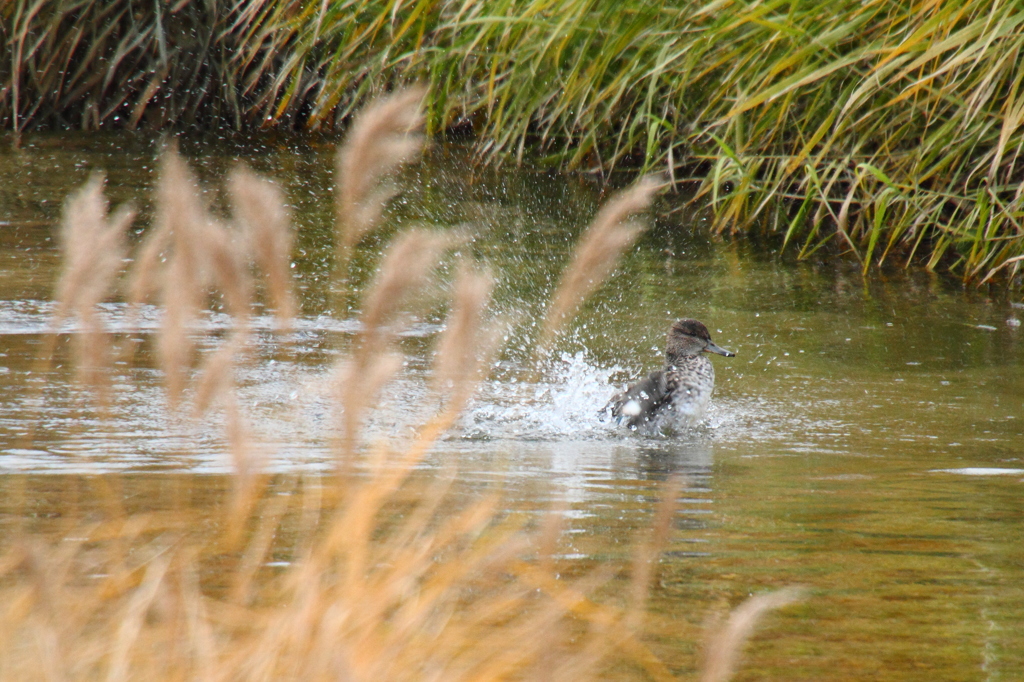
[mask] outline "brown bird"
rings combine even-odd
[[[713,391],[715,376],[713,364],[704,353],[714,353],[731,358],[736,354],[713,344],[705,324],[693,319],[681,319],[673,324],[668,333],[664,366],[612,398],[602,412],[609,412],[617,423],[633,430],[641,429],[646,432],[656,432],[665,428],[684,429],[696,425],[704,416]]]

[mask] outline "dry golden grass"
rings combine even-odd
[[[245,226],[249,244],[208,214],[185,162],[171,149],[162,159],[156,223],[137,256],[130,291],[136,305],[158,293],[164,316],[157,345],[172,402],[185,395],[202,316],[216,292],[236,327],[208,358],[194,389],[201,408],[221,398],[234,468],[233,489],[226,503],[182,513],[125,514],[115,491],[106,517],[71,526],[58,539],[23,537],[0,557],[0,680],[388,680],[589,680],[625,666],[651,680],[675,679],[645,643],[644,624],[648,591],[671,528],[678,483],[668,485],[649,537],[638,542],[633,566],[602,566],[573,578],[558,578],[559,511],[534,530],[494,494],[459,503],[449,494],[458,472],[454,462],[443,475],[417,476],[418,466],[437,439],[452,425],[484,376],[500,337],[487,313],[493,278],[464,264],[453,286],[454,300],[435,358],[436,388],[447,400],[400,451],[386,440],[361,446],[361,419],[402,363],[393,343],[410,301],[422,290],[451,239],[422,229],[404,233],[390,247],[368,292],[350,353],[335,371],[340,422],[339,457],[360,466],[359,474],[320,481],[291,479],[271,490],[231,379],[235,364],[245,357],[253,292],[250,259],[264,271],[281,326],[292,324],[291,283],[282,281],[291,231],[279,191],[245,171],[237,171],[230,182],[236,222]],[[549,339],[604,277],[639,229],[622,221],[646,206],[655,186],[647,180],[606,206],[587,233],[555,297],[546,331]],[[787,592],[742,606],[711,648],[705,680],[726,680],[755,618],[792,597]],[[118,245],[128,213],[107,222],[97,179],[68,204],[69,249],[87,233],[101,235],[105,243]],[[90,308],[107,292],[117,267],[69,255],[60,310]],[[625,604],[611,604],[594,598],[610,580],[629,571]],[[87,293],[71,295],[75,278],[88,280]],[[252,240],[267,242],[261,256]]]
[[[447,409],[459,413],[471,396],[472,389],[482,377],[482,373],[498,348],[504,330],[501,324],[491,323],[488,330],[484,330],[483,323],[494,282],[492,275],[488,272],[477,271],[465,262],[461,264],[454,288],[454,298],[451,311],[438,344],[434,369],[434,384],[439,393],[447,397]]]
[[[278,320],[279,327],[286,328],[295,316],[297,307],[291,270],[291,256],[294,238],[290,216],[282,191],[276,184],[255,174],[244,165],[240,165],[231,174],[228,181],[233,215],[246,239],[248,250],[256,264],[265,274],[267,296]]]
[[[340,434],[343,454],[350,456],[357,444],[363,415],[375,402],[381,388],[401,366],[401,358],[390,350],[397,328],[397,317],[402,310],[402,306],[426,284],[428,276],[443,249],[450,240],[442,234],[421,230],[411,230],[399,236],[385,254],[379,271],[365,298],[365,307],[359,319],[360,328],[350,356],[341,360],[335,370],[340,406]]]
[[[803,589],[790,587],[771,593],[755,596],[749,599],[734,610],[719,631],[715,633],[708,643],[704,665],[701,678],[702,682],[724,682],[730,679],[738,666],[743,646],[752,634],[756,625],[766,612],[783,607],[800,599],[803,593]]]
[[[156,195],[156,220],[135,261],[130,280],[130,300],[135,308],[158,290],[163,314],[160,332],[157,337],[157,354],[165,379],[169,403],[175,407],[182,399],[194,361],[198,327],[210,293],[217,290],[234,321],[234,338],[227,347],[236,349],[244,345],[248,333],[252,284],[245,249],[236,235],[212,216],[201,200],[198,183],[175,148],[171,147],[162,155]],[[216,367],[221,370],[223,364],[221,356]],[[208,388],[202,395],[209,396]],[[219,379],[213,383],[223,385]]]
[[[347,277],[348,261],[354,246],[378,225],[386,202],[397,192],[397,187],[390,179],[401,166],[417,158],[422,151],[425,140],[418,132],[423,122],[421,108],[427,90],[421,87],[413,87],[396,93],[366,107],[355,118],[338,153],[336,166],[337,180],[336,201],[337,211],[336,224],[338,235],[337,268],[342,277]]]
[[[454,506],[448,495],[455,471],[429,480],[409,478],[414,468],[394,465],[395,454],[382,449],[376,465],[336,503],[329,482],[287,480],[246,509],[241,545],[227,523],[240,508],[218,505],[208,510],[224,527],[223,533],[196,533],[195,524],[209,525],[210,519],[192,515],[111,515],[104,520],[72,528],[62,539],[25,541],[0,557],[0,679],[405,680],[591,680],[626,665],[632,679],[676,679],[645,643],[642,612],[593,599],[623,567],[606,565],[574,578],[556,577],[547,528],[558,528],[557,518],[539,531],[528,530],[517,516],[498,515],[500,499],[487,494],[464,506]],[[702,680],[726,680],[757,617],[793,598],[784,592],[756,597],[737,609],[714,641]],[[662,531],[658,528],[642,544],[635,563],[655,567]],[[633,569],[626,591],[645,596],[652,572]],[[281,546],[290,547],[282,564]]]
[[[658,180],[649,176],[643,178],[632,187],[617,194],[603,207],[582,235],[569,265],[563,273],[553,295],[545,317],[538,346],[541,353],[547,350],[557,333],[575,314],[588,296],[594,292],[613,271],[620,257],[642,232],[644,226],[626,221],[632,215],[646,210],[659,186]]]
[[[71,315],[76,316],[82,330],[71,336],[76,369],[80,379],[97,391],[102,402],[106,402],[109,389],[109,373],[112,357],[104,326],[97,312],[97,306],[112,293],[126,252],[126,232],[135,215],[134,209],[122,206],[113,216],[108,216],[108,206],[102,190],[103,177],[95,174],[82,189],[69,198],[64,208],[60,239],[63,267],[55,290],[56,308],[50,325],[51,333],[42,358],[47,366],[51,363],[59,328]]]
[[[175,407],[184,396],[194,364],[198,338],[209,333],[201,324],[210,296],[217,296],[232,319],[232,331],[216,352],[208,355],[199,369],[193,408],[201,414],[219,397],[227,399],[233,380],[233,369],[237,359],[248,351],[254,288],[253,269],[262,272],[268,302],[273,307],[279,328],[288,329],[297,311],[290,268],[293,233],[283,194],[275,184],[239,166],[227,180],[233,214],[233,228],[214,217],[203,202],[197,181],[173,145],[163,153],[156,195],[157,210],[154,225],[136,256],[129,280],[129,299],[133,309],[156,296],[164,312],[157,340],[158,357],[165,377],[170,404]]]

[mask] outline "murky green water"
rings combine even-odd
[[[431,162],[407,174],[409,189],[388,214],[394,226],[425,222],[469,233],[461,252],[490,263],[499,279],[494,305],[514,323],[507,349],[457,431],[439,445],[423,469],[458,461],[464,496],[500,486],[511,508],[545,509],[559,499],[570,507],[564,557],[584,564],[622,558],[649,522],[660,482],[675,471],[687,474],[687,487],[651,605],[658,621],[657,651],[677,672],[690,672],[707,617],[771,587],[798,584],[812,588],[805,602],[766,619],[737,679],[1020,680],[1024,664],[1024,309],[1015,298],[961,290],[934,277],[886,273],[865,282],[849,264],[790,264],[759,254],[747,244],[709,239],[698,212],[671,198],[659,207],[664,212],[577,321],[539,381],[528,369],[532,328],[576,235],[598,206],[597,187],[584,179],[534,172],[476,170],[459,161],[457,151],[435,150]],[[64,197],[95,168],[106,170],[113,201],[134,200],[145,208],[154,177],[155,143],[143,138],[40,136],[0,152],[0,468],[5,528],[94,506],[95,475],[120,472],[118,488],[132,507],[207,503],[230,469],[218,426],[168,417],[155,371],[147,362],[122,370],[110,420],[100,420],[65,365],[41,377],[32,365],[41,345],[57,263],[54,226]],[[304,308],[296,354],[281,358],[267,334],[258,360],[243,376],[243,401],[275,472],[319,472],[332,466],[326,443],[333,424],[325,377],[353,328],[351,315],[330,316],[331,143],[283,139],[252,146],[185,142],[182,149],[212,183],[239,157],[286,185],[299,233],[296,261]],[[616,387],[659,364],[665,329],[681,315],[704,320],[717,343],[738,353],[734,359],[714,357],[718,379],[714,407],[704,428],[680,438],[651,438],[615,431],[594,416]],[[371,434],[402,438],[414,424],[444,306],[442,291],[431,293],[401,341],[409,363],[367,428]],[[357,265],[364,280],[391,231],[367,242]],[[124,306],[112,302],[105,311],[113,327],[125,321]],[[143,321],[144,336],[156,326],[151,316]]]

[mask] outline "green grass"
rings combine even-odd
[[[832,3],[724,0],[663,5],[613,0],[487,0],[483,2],[300,0],[230,4],[182,0],[176,4],[76,1],[15,0],[0,7],[1,38],[14,58],[0,66],[0,118],[9,129],[40,127],[283,127],[335,130],[367,98],[401,82],[422,81],[430,85],[429,125],[432,132],[471,124],[479,154],[489,161],[521,160],[524,155],[573,170],[663,169],[677,182],[689,181],[715,207],[716,230],[769,232],[804,258],[825,248],[850,254],[864,265],[919,263],[978,284],[995,278],[1019,287],[1024,252],[1022,147],[1024,14],[1016,3],[976,0],[959,3],[838,0]]]

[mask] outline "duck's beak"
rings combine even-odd
[[[718,354],[727,357],[733,357],[736,355],[735,353],[722,348],[718,346],[712,342],[708,341],[707,345],[704,350],[707,352]]]

